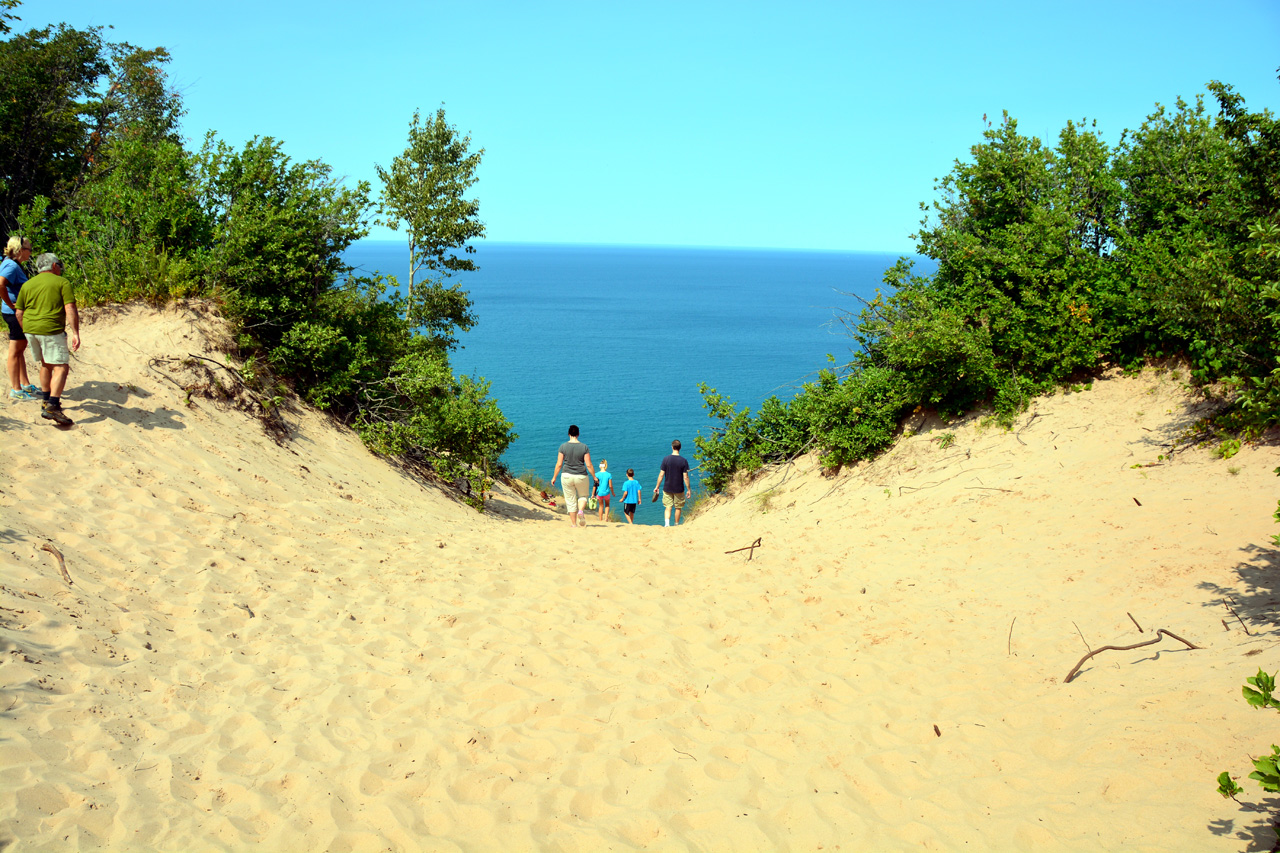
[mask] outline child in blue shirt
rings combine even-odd
[[[624,514],[628,524],[633,524],[635,511],[640,500],[640,484],[634,478],[634,469],[628,468],[627,473],[627,480],[622,484]]]
[[[610,499],[614,494],[612,482],[612,475],[607,472],[607,460],[602,460],[599,465],[600,470],[597,476],[596,492],[598,513],[598,520],[605,521],[608,512]]]

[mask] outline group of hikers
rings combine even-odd
[[[607,460],[601,460],[598,473],[593,466],[588,446],[580,440],[580,430],[576,424],[568,427],[568,440],[560,446],[551,483],[559,476],[569,522],[572,527],[585,527],[588,503],[593,499],[597,502],[598,519],[603,522],[608,516],[610,499],[616,495]],[[672,441],[670,454],[663,458],[652,498],[656,502],[661,491],[664,510],[664,526],[678,525],[683,507],[692,494],[688,461],[680,455],[681,443],[678,439]],[[640,499],[641,490],[633,469],[628,468],[626,481],[621,484],[623,512],[628,524],[632,524]]]
[[[54,253],[44,253],[35,258],[36,275],[29,278],[24,265],[32,258],[31,242],[17,235],[9,237],[0,266],[0,311],[7,327],[9,343],[6,363],[10,386],[9,397],[11,401],[41,401],[43,417],[65,428],[74,422],[62,411],[61,398],[70,370],[70,354],[80,348],[79,320],[73,288],[63,274],[63,264]],[[39,366],[39,387],[30,382],[25,354],[28,347]]]

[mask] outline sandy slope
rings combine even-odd
[[[1264,817],[1217,797],[1213,777],[1223,768],[1246,776],[1248,757],[1274,742],[1280,718],[1247,708],[1238,686],[1260,666],[1276,671],[1280,565],[1270,546],[1280,450],[1251,446],[1227,462],[1195,450],[1148,468],[1194,413],[1176,378],[1154,372],[1100,381],[1088,392],[1040,400],[1012,434],[971,424],[926,428],[882,459],[828,480],[808,461],[770,474],[678,530],[614,525],[573,532],[562,519],[505,491],[484,517],[367,454],[356,439],[309,412],[288,415],[296,436],[279,447],[243,414],[185,396],[151,357],[208,353],[217,323],[189,307],[158,313],[137,309],[93,317],[65,404],[78,427],[64,432],[42,422],[33,403],[0,408],[5,473],[0,491],[0,849],[577,850],[626,849],[1269,849],[1276,839]],[[1089,646],[1136,643],[1164,627],[1204,648],[1192,651],[1167,638],[1150,648],[1100,654],[1068,685],[1062,679]],[[45,541],[64,552],[73,585],[61,581]],[[755,553],[724,554],[761,538]]]

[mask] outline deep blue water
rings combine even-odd
[[[632,466],[647,498],[672,439],[679,438],[697,474],[693,436],[719,424],[708,417],[696,386],[702,381],[753,410],[771,394],[787,399],[824,366],[829,352],[841,363],[848,361],[851,342],[832,320],[837,307],[857,311],[857,301],[840,291],[871,297],[897,255],[874,253],[482,243],[472,257],[480,269],[457,277],[473,300],[478,326],[461,336],[461,348],[451,356],[455,373],[481,375],[491,382],[491,392],[519,436],[502,459],[514,474],[531,470],[548,479],[569,424],[576,422],[595,462],[606,458],[618,484]],[[381,271],[407,281],[407,251],[400,241],[362,241],[346,253],[347,262],[368,272]],[[637,514],[637,522],[662,523],[660,504],[645,503]]]

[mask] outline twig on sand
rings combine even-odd
[[[1076,623],[1073,621],[1072,623],[1075,627],[1082,641],[1086,647],[1086,649],[1091,649],[1091,648],[1083,636],[1083,634]]]
[[[1149,640],[1126,646],[1104,646],[1085,655],[1072,669],[1062,683],[1069,683],[1075,676],[1086,661],[1100,652],[1108,650],[1115,650],[1119,651],[1130,650],[1154,644],[1160,641],[1162,635],[1166,635],[1181,642],[1191,649],[1200,649],[1200,648],[1181,637],[1164,629],[1157,629],[1156,636]]]
[[[1246,624],[1234,608],[1229,605],[1224,601],[1223,602],[1224,607],[1234,616],[1241,626],[1247,636],[1252,636]]]
[[[51,553],[56,560],[62,577],[67,585],[74,585],[66,567],[65,560],[59,549],[50,542],[45,542],[40,549]]]
[[[1041,413],[1034,413],[1023,427],[1015,433],[1015,437],[1019,442],[1025,446],[1026,442],[1021,439],[1020,434],[1026,429],[1039,417],[1041,417]]]
[[[1131,620],[1140,633],[1145,633],[1144,631],[1137,621],[1132,615],[1132,614],[1127,612],[1126,615],[1128,615]]]
[[[748,556],[748,561],[751,561],[754,553],[754,549],[762,546],[762,538],[758,537],[751,545],[740,548],[724,552],[727,554],[735,553],[746,550],[750,552]]]
[[[683,756],[686,756],[691,759],[695,760],[697,763],[697,758],[691,754],[674,748],[672,750]]]
[[[1012,620],[1010,626],[1008,637],[1007,648],[1007,654],[1011,654],[1011,640],[1013,631],[1014,623],[1016,623],[1016,615]]]

